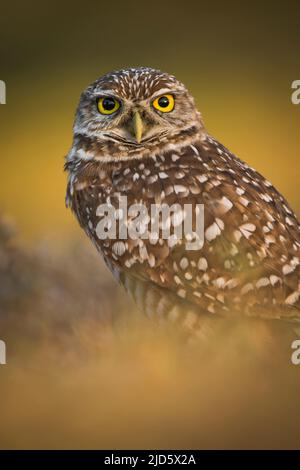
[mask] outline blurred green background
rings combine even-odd
[[[22,237],[27,240],[56,232],[61,238],[79,235],[76,222],[64,206],[65,176],[62,171],[63,158],[71,144],[73,115],[82,89],[104,72],[122,67],[147,65],[172,73],[185,83],[195,97],[209,131],[234,152],[264,174],[282,191],[296,211],[300,212],[300,195],[299,180],[300,106],[292,105],[290,98],[292,81],[300,78],[299,52],[300,36],[300,2],[231,2],[173,1],[75,2],[41,2],[30,0],[26,2],[11,1],[1,5],[0,26],[0,78],[7,82],[7,105],[0,107],[0,145],[1,167],[0,203],[3,210],[14,218]]]

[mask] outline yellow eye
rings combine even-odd
[[[120,105],[119,101],[112,97],[103,97],[99,99],[97,104],[99,112],[102,114],[106,114],[107,115],[112,114],[117,111],[120,107]]]
[[[174,109],[175,101],[173,95],[169,94],[167,94],[159,97],[154,100],[152,104],[154,108],[162,112],[166,113],[170,112]]]

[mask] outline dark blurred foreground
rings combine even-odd
[[[0,448],[151,448],[300,448],[300,432],[298,420],[300,413],[300,366],[292,366],[290,342],[292,337],[277,323],[273,326],[260,322],[242,322],[220,330],[217,334],[195,344],[187,344],[178,331],[171,327],[159,328],[134,310],[131,302],[109,276],[91,247],[86,244],[75,244],[59,249],[45,243],[30,252],[16,245],[7,224],[0,223],[0,338],[7,343],[7,365],[0,367]]]

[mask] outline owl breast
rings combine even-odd
[[[196,310],[208,313],[259,315],[273,317],[297,317],[299,313],[300,284],[299,251],[300,246],[299,223],[286,202],[270,183],[212,138],[208,137],[204,142],[196,142],[177,151],[168,151],[148,158],[103,165],[92,161],[88,162],[80,161],[71,173],[68,194],[69,201],[81,225],[103,256],[110,269],[129,289],[136,291],[138,285],[144,295],[148,288],[170,310],[175,303],[192,306]],[[158,219],[153,215],[159,208],[163,211]],[[188,231],[183,225],[189,216]],[[139,207],[143,207],[144,213],[140,214]]]

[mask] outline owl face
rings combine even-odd
[[[86,89],[81,96],[74,127],[74,134],[88,138],[101,143],[108,142],[120,144],[122,151],[136,149],[140,151],[144,148],[148,149],[165,140],[169,142],[172,137],[199,125],[200,121],[200,115],[195,107],[194,101],[183,84],[174,77],[162,72],[147,68],[129,69],[110,73],[100,78]]]

